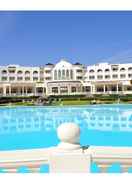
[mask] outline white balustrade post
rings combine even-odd
[[[86,172],[90,172],[90,166],[91,158],[89,154],[85,154],[82,149],[80,145],[79,138],[80,140],[80,129],[78,125],[74,123],[65,123],[60,125],[57,131],[58,138],[59,138],[61,142],[58,145],[56,151],[51,154],[49,158],[49,162],[50,172],[55,172],[64,173],[69,172],[67,173],[76,172],[81,173]]]
[[[72,150],[81,149],[80,142],[79,144],[80,138],[80,129],[78,125],[74,123],[63,123],[65,124],[61,124],[58,128],[57,132],[58,138],[59,138],[61,142],[59,143],[58,148],[60,148],[68,150]]]

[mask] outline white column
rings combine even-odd
[[[68,87],[68,96],[70,94],[71,90],[70,91],[71,88],[69,84]]]
[[[124,88],[123,83],[122,85],[122,93],[124,94],[125,89]]]
[[[24,97],[24,85],[22,88],[22,94]]]
[[[93,85],[92,88],[92,93],[95,94],[95,85]]]
[[[45,92],[46,96],[48,96],[49,90],[48,86],[46,86],[45,88],[46,90],[46,94]]]
[[[60,96],[60,86],[58,86],[58,93]]]
[[[21,94],[21,90],[19,86],[18,88],[18,94],[20,95]]]
[[[92,93],[92,86],[90,86],[90,93]]]
[[[11,97],[11,86],[9,86],[9,94]]]
[[[36,92],[36,87],[34,87],[34,94],[36,97],[37,90]]]
[[[109,85],[107,85],[107,93],[109,93]]]
[[[43,96],[44,94],[44,87],[41,87],[42,89],[41,95]]]
[[[104,94],[106,91],[105,85],[104,84]]]
[[[27,87],[25,87],[26,93],[26,97],[27,95]]]
[[[117,94],[118,92],[118,82],[117,84]]]
[[[6,96],[6,86],[3,86],[3,95]]]
[[[21,97],[22,95],[22,86],[20,89]]]

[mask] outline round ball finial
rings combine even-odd
[[[80,133],[80,129],[78,125],[74,123],[65,123],[61,124],[58,128],[57,133],[58,137],[61,141],[62,142],[72,144],[77,144],[79,143]]]

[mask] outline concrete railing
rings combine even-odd
[[[128,147],[114,147],[92,146],[89,147],[85,146],[81,146],[79,142],[80,134],[80,128],[76,124],[72,123],[64,123],[59,126],[57,133],[58,137],[61,141],[58,146],[49,148],[39,149],[24,150],[6,151],[0,151],[0,168],[2,168],[4,172],[12,173],[17,172],[20,167],[24,166],[28,167],[30,172],[39,172],[40,166],[47,164],[49,165],[49,172],[91,172],[91,165],[95,162],[101,172],[108,172],[109,167],[113,164],[119,163],[121,168],[121,172],[128,172],[128,170],[132,165],[132,148]]]

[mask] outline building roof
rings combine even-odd
[[[60,60],[60,62],[59,62],[55,65],[54,69],[64,69],[62,68],[67,69],[68,69],[72,68],[72,64],[65,60]]]

